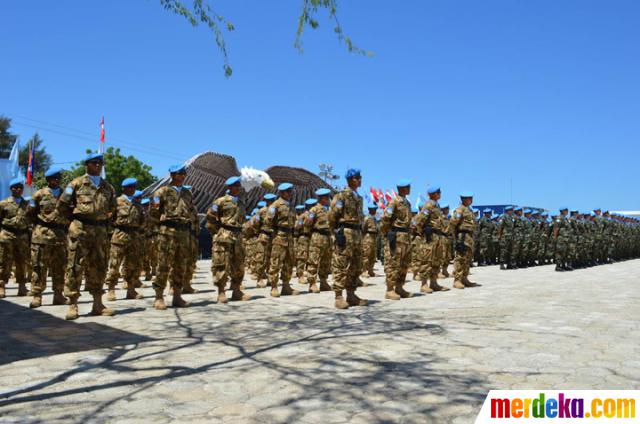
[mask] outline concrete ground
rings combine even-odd
[[[160,311],[152,310],[153,289],[144,289],[145,300],[110,302],[117,312],[115,317],[89,317],[90,296],[82,296],[79,321],[64,322],[65,306],[50,306],[51,294],[44,295],[45,306],[37,310],[28,309],[29,298],[15,298],[16,286],[10,285],[7,298],[0,301],[0,422],[26,423],[147,422],[268,423],[376,423],[473,422],[489,389],[640,389],[640,259],[566,273],[556,273],[551,266],[500,272],[497,267],[473,268],[472,279],[482,287],[419,296],[401,301],[385,301],[383,277],[369,278],[371,285],[357,292],[372,301],[370,306],[338,311],[332,308],[332,292],[275,299],[269,297],[268,289],[256,289],[252,281],[245,282],[255,301],[225,305],[216,304],[207,262],[200,261],[195,287],[201,292],[186,297],[193,307]],[[417,293],[418,282],[409,282],[406,287]]]

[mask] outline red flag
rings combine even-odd
[[[376,191],[373,187],[370,187],[370,192],[375,203],[378,203],[378,195]]]
[[[26,184],[30,186],[32,184],[34,169],[34,143],[31,143],[30,146],[29,151],[28,162],[26,180]]]
[[[390,195],[388,189],[387,192],[386,191],[385,196],[387,203],[391,202],[393,199],[394,198]]]
[[[102,117],[102,119],[100,123],[100,129],[101,127],[100,134],[100,142],[103,143],[105,142],[105,132],[104,121],[104,117]]]

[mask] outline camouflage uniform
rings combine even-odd
[[[450,221],[448,216],[443,213],[442,217],[444,224],[444,235],[440,240],[442,244],[441,263],[441,270],[443,278],[448,278],[449,276],[448,267],[453,259],[453,242],[451,233],[450,228]]]
[[[504,213],[499,220],[499,231],[500,257],[501,269],[512,268],[516,266],[515,262],[517,258],[513,255],[514,246],[516,243],[514,235],[515,223],[517,218],[510,214]]]
[[[570,224],[567,217],[560,214],[554,221],[555,241],[555,261],[557,270],[561,270],[568,269],[572,260],[569,255],[569,247],[571,232]]]
[[[15,279],[19,286],[18,296],[27,296],[27,291],[26,286],[27,276],[26,274],[30,260],[29,241],[29,226],[30,224],[27,213],[27,208],[28,202],[21,197],[17,200],[17,203],[12,196],[0,202],[0,223],[1,227],[0,236],[0,297],[5,297],[5,287],[10,277],[12,270],[15,264]]]
[[[289,202],[281,198],[277,198],[269,207],[263,225],[273,235],[271,253],[268,276],[268,281],[272,289],[270,294],[275,297],[282,295],[294,295],[299,293],[290,287],[290,281],[292,276],[294,261],[293,236],[293,232],[295,221],[295,215],[292,213]],[[282,281],[282,286],[281,293],[278,293],[277,288],[279,277]]]
[[[210,231],[213,236],[212,261],[211,269],[214,281],[219,291],[218,302],[227,303],[225,292],[227,281],[231,281],[232,296],[230,300],[249,300],[250,296],[244,294],[241,290],[241,284],[243,280],[245,271],[244,266],[243,228],[245,214],[238,202],[238,198],[227,193],[214,201],[212,206],[207,212],[207,224]]]
[[[150,281],[151,277],[156,275],[157,263],[157,253],[158,249],[156,244],[156,240],[158,232],[158,224],[151,217],[148,210],[146,214],[144,234],[144,262],[143,267],[145,274],[145,280]]]
[[[426,292],[448,290],[447,288],[439,286],[437,282],[438,275],[447,257],[446,248],[446,241],[447,233],[446,222],[441,209],[437,201],[433,200],[429,200],[423,206],[421,210],[416,216],[416,230],[419,235],[425,239],[421,256],[421,263],[419,274],[422,280],[422,286],[421,291]],[[429,278],[429,285],[426,283]]]
[[[456,209],[453,213],[450,223],[454,240],[456,244],[456,251],[454,261],[454,287],[458,288],[471,287],[475,285],[468,280],[469,270],[473,257],[473,234],[476,227],[476,223],[474,215],[470,208],[461,204]]]
[[[479,220],[478,229],[479,258],[479,265],[488,265],[492,263],[491,250],[492,235],[495,230],[495,223],[488,217],[483,215]]]
[[[303,285],[305,282],[305,272],[310,249],[310,234],[308,230],[306,230],[304,224],[305,220],[308,216],[308,211],[305,211],[298,215],[297,214],[294,228],[295,242],[296,270],[296,276]]]
[[[304,230],[311,234],[309,246],[309,253],[307,265],[307,280],[311,292],[330,291],[331,287],[327,282],[331,267],[331,242],[328,213],[328,207],[318,203],[311,208],[306,215],[304,226]],[[318,277],[320,284],[320,288],[315,284]]]
[[[376,246],[378,234],[379,232],[378,223],[375,216],[369,215],[364,218],[363,231],[364,234],[363,239],[363,255],[364,271],[371,277],[375,276],[374,270],[374,266],[376,262]]]
[[[409,201],[404,197],[398,196],[389,203],[381,219],[381,231],[386,236],[385,251],[385,265],[384,267],[386,279],[386,298],[394,300],[411,297],[412,294],[403,289],[411,258],[411,236],[410,232],[411,216],[411,207]]]
[[[191,283],[197,266],[197,261],[200,254],[199,246],[200,224],[197,208],[192,203],[191,218],[191,222],[189,242],[189,249],[190,253],[186,271],[186,276],[181,293],[192,294],[198,292],[192,287]]]
[[[271,230],[263,226],[268,212],[268,206],[263,206],[251,219],[254,231],[257,235],[257,241],[255,247],[255,270],[258,282],[258,287],[266,287],[263,281],[266,277],[266,275],[270,261],[272,246],[272,240],[273,234]]]
[[[141,299],[142,295],[135,292],[135,284],[139,279],[142,258],[140,245],[141,241],[140,234],[144,227],[144,214],[141,205],[123,193],[118,197],[114,222],[114,230],[111,240],[109,260],[109,268],[106,280],[108,287],[108,300],[115,301],[115,290],[120,274],[120,269],[122,266],[127,287],[127,299]]]
[[[35,192],[29,204],[29,214],[35,217],[36,224],[32,233],[31,256],[33,269],[31,290],[34,296],[40,296],[46,288],[47,273],[51,275],[54,294],[54,304],[65,304],[66,300],[62,293],[64,289],[64,277],[66,261],[66,250],[67,230],[69,223],[68,219],[60,214],[57,208],[58,199],[63,190],[58,188],[56,193],[48,186]]]

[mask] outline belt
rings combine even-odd
[[[68,229],[68,225],[62,224],[49,223],[44,221],[40,219],[39,218],[37,224],[39,225],[47,228],[66,231]]]
[[[292,234],[292,232],[293,232],[291,228],[278,226],[277,229],[277,231],[282,232],[288,234]]]
[[[472,236],[473,232],[472,231],[466,230],[458,230],[458,233],[467,234],[471,234]]]
[[[163,221],[159,223],[161,224],[159,225],[164,226],[169,228],[173,228],[177,230],[190,230],[191,228],[191,224],[189,223],[181,223],[173,221]]]
[[[240,227],[236,227],[228,225],[222,224],[221,223],[221,227],[232,232],[237,234],[242,232],[242,228]]]
[[[28,229],[19,229],[14,227],[6,226],[2,226],[1,228],[17,235],[26,234],[30,233]]]
[[[435,229],[436,228],[432,229],[433,233],[443,236],[444,236],[448,235],[442,231],[443,230]]]
[[[115,225],[115,228],[126,233],[134,233],[139,231],[141,229],[138,227],[129,226],[119,225]]]
[[[376,235],[378,234],[377,232],[367,231],[366,234]]]
[[[268,232],[265,230],[261,230],[260,233],[266,235],[270,238],[274,235],[273,234],[269,232]]]
[[[87,218],[82,217],[78,215],[74,215],[74,220],[76,220],[86,225],[95,226],[99,226],[106,227],[108,222],[107,220],[95,220]]]
[[[396,227],[392,227],[392,231],[404,233],[409,233],[409,229],[407,228]]]
[[[315,234],[316,233],[326,236],[330,236],[330,233],[328,229],[314,229],[312,230]]]
[[[341,223],[337,226],[341,227],[359,231],[362,231],[362,228],[357,224],[345,223]]]

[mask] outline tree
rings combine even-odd
[[[43,141],[37,132],[36,132],[24,147],[23,145],[19,152],[19,164],[27,166],[28,164],[30,146],[33,144],[34,148],[34,173],[47,170],[51,165],[53,161],[51,156],[42,145],[43,145]]]
[[[229,61],[227,48],[224,36],[224,31],[232,31],[236,28],[229,20],[214,11],[207,0],[191,0],[191,7],[186,5],[187,0],[160,0],[161,5],[166,9],[185,18],[193,26],[205,23],[214,34],[216,43],[223,57],[223,67],[226,78],[233,74]],[[345,44],[349,52],[371,56],[373,54],[356,46],[349,36],[345,35],[337,16],[337,0],[302,0],[302,10],[299,16],[295,37],[294,46],[298,51],[303,52],[302,37],[306,26],[316,30],[319,26],[318,13],[322,8],[329,13],[329,18],[334,24],[333,30],[340,42]]]
[[[11,133],[9,130],[11,126],[11,119],[8,118],[0,114],[0,158],[8,158],[11,152],[13,145],[17,140],[18,136]]]

